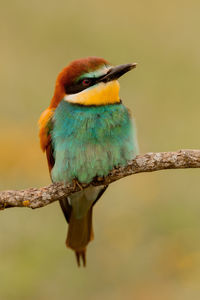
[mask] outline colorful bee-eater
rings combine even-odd
[[[126,165],[128,161],[134,158],[137,153],[137,144],[134,125],[129,110],[123,105],[119,95],[119,85],[118,78],[127,72],[136,67],[135,63],[121,65],[114,67],[105,60],[101,58],[93,57],[89,57],[84,59],[76,60],[71,63],[61,71],[57,78],[53,97],[49,106],[42,114],[39,121],[41,149],[46,152],[46,154],[51,178],[53,182],[80,183],[91,183],[94,177],[98,176],[102,177],[107,175],[115,167]],[[93,207],[105,191],[107,186],[92,186],[73,194],[60,202],[61,207],[67,222],[69,223],[66,245],[75,251],[78,264],[79,266],[81,258],[84,266],[86,263],[86,248],[89,242],[93,239],[92,216]]]

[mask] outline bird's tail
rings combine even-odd
[[[92,217],[92,211],[93,207],[91,206],[89,210],[87,211],[86,215],[81,217],[82,218],[76,218],[75,213],[73,213],[73,208],[72,210],[69,222],[68,232],[66,242],[67,247],[68,247],[74,250],[75,252],[78,266],[80,266],[81,260],[84,267],[85,265],[86,267],[86,248],[88,243],[93,239],[94,235],[93,236]]]

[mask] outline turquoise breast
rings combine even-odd
[[[82,106],[69,103],[65,101],[61,101],[54,114],[53,123],[53,128],[51,132],[54,152],[55,163],[51,174],[54,182],[61,182],[59,181],[70,182],[76,177],[82,183],[90,183],[95,176],[106,176],[114,167],[126,165],[127,161],[132,159],[137,153],[137,144],[135,134],[135,130],[127,108],[123,104],[119,104],[100,106]]]

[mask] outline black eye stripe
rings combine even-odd
[[[65,86],[65,90],[66,94],[73,94],[78,93],[91,86],[95,84],[99,79],[100,78],[90,78],[86,77],[79,80],[79,81],[69,86]],[[88,80],[90,81],[89,84],[85,85],[83,83],[84,80]]]

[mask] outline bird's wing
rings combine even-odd
[[[39,133],[41,149],[46,153],[48,164],[49,170],[51,175],[51,170],[53,167],[55,162],[53,154],[53,147],[51,137],[51,131],[53,126],[53,122],[52,118],[54,113],[54,109],[47,108],[41,115],[38,124],[39,122]]]
[[[55,109],[52,109],[48,108],[41,114],[38,124],[39,122],[39,133],[41,149],[46,153],[50,176],[51,176],[51,171],[54,165],[55,161],[55,159],[53,153],[54,151],[51,136],[51,132],[53,129],[53,117]],[[71,212],[71,206],[70,206],[67,198],[59,201],[63,212],[68,223],[70,221],[69,220]]]

